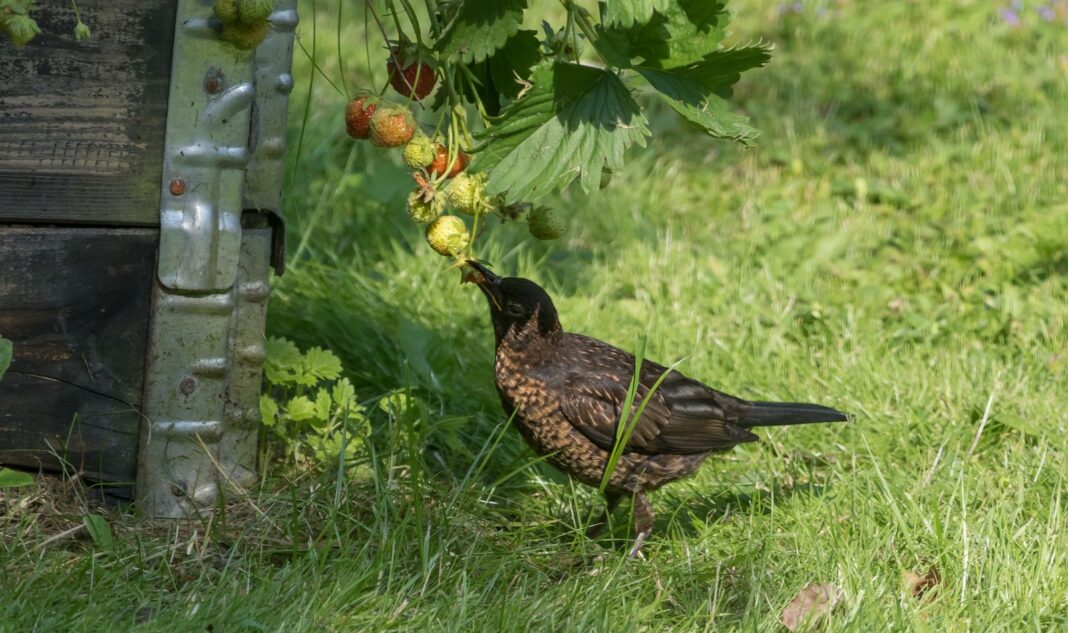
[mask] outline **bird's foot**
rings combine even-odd
[[[640,551],[651,531],[647,530],[638,533],[635,539],[635,541],[628,555],[628,558],[640,558],[644,560],[644,556],[641,551]]]

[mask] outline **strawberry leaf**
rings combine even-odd
[[[643,24],[649,21],[653,16],[654,11],[666,11],[672,4],[671,0],[603,0],[600,4],[602,12],[602,23],[608,25],[615,25],[628,27],[635,23]]]
[[[504,96],[514,99],[519,93],[522,88],[521,80],[525,81],[530,77],[532,69],[541,59],[540,46],[535,31],[523,30],[518,32],[507,41],[505,45],[486,61],[488,72],[497,91]]]
[[[580,178],[584,189],[590,191],[598,187],[603,167],[613,169],[622,166],[624,151],[635,142],[642,145],[649,134],[646,120],[623,81],[610,70],[560,62],[539,66],[531,76],[532,86],[526,94],[507,108],[497,123],[479,133],[480,145],[470,170],[491,172],[486,191],[492,194],[508,191],[510,199],[531,199],[567,185],[576,178]]]
[[[682,66],[699,61],[716,49],[725,37],[725,29],[730,17],[725,8],[725,0],[678,0],[665,9],[659,10],[647,21],[629,26],[605,22],[598,30],[597,50],[608,57],[607,62],[626,68],[632,59],[639,59],[643,66],[659,68]]]
[[[500,114],[502,97],[515,100],[529,78],[533,68],[542,60],[540,45],[535,31],[521,30],[508,39],[506,43],[492,55],[482,62],[470,65],[469,69],[473,82],[464,82],[461,87],[464,97],[470,102],[474,102],[476,93],[489,115],[496,116]],[[439,91],[439,101],[434,104],[435,108],[444,107],[447,97],[446,91]]]
[[[757,131],[748,125],[746,117],[729,111],[726,99],[731,95],[731,88],[739,79],[742,71],[765,65],[770,59],[769,48],[758,45],[741,48],[719,51],[709,54],[701,61],[678,68],[664,69],[639,66],[635,68],[673,109],[690,122],[713,137],[733,140],[749,145],[757,137]]]
[[[445,59],[466,63],[480,62],[505,45],[506,41],[519,30],[527,4],[527,0],[465,0],[460,6],[438,41],[435,48]]]

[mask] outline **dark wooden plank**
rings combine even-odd
[[[77,223],[99,225],[159,225],[159,198],[176,2],[172,0],[82,0],[77,4],[94,37],[77,43],[71,34],[75,20],[70,2],[39,3],[34,15],[44,31],[26,47],[16,49],[4,38],[0,38],[0,192],[0,221]]]
[[[110,482],[134,480],[152,286],[159,230],[134,228],[125,229],[22,227],[0,226],[0,334],[14,342],[14,359],[6,377],[0,381],[0,463],[59,470],[63,459],[86,472],[87,477]]]
[[[136,407],[74,386],[68,383],[19,372],[7,373],[0,383],[0,464],[57,472],[80,473],[88,480],[131,486],[136,479],[139,414]]]

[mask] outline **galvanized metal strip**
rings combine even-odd
[[[293,87],[293,78],[290,72],[295,30],[298,23],[295,0],[281,0],[270,19],[271,28],[265,41],[256,49],[254,82],[257,92],[253,112],[250,143],[250,163],[246,174],[245,209],[255,209],[268,215],[273,232],[271,248],[271,264],[278,275],[284,273],[285,253],[285,224],[282,212],[282,187],[284,180],[284,158],[289,94]]]
[[[296,15],[289,0],[287,9],[273,13],[269,38],[262,44],[281,58],[262,51],[240,51],[219,40],[210,2],[179,0],[166,137],[158,273],[154,293],[136,495],[146,513],[155,516],[179,518],[214,506],[223,484],[245,485],[255,473],[256,440],[271,237],[270,229],[242,229],[246,182],[276,181],[273,199],[268,192],[253,208],[280,211],[281,154],[274,156],[269,142],[253,141],[263,157],[254,168],[272,171],[269,176],[248,175],[250,132],[254,106],[259,122],[255,139],[284,138],[286,92],[254,80],[256,62],[268,64],[276,80],[289,66]]]
[[[222,483],[239,490],[254,483],[256,479],[257,443],[260,419],[259,404],[265,355],[264,326],[268,302],[272,229],[246,229],[243,236],[238,281],[233,292],[237,305],[231,315],[230,336],[230,372],[224,407],[225,432],[221,438],[218,450],[219,460],[227,479]]]

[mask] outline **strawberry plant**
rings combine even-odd
[[[632,146],[643,146],[652,134],[645,111],[650,99],[635,98],[639,90],[666,104],[697,131],[718,138],[749,145],[757,135],[744,116],[730,110],[727,99],[743,71],[766,64],[770,49],[762,44],[724,47],[729,16],[725,0],[616,0],[584,3],[562,0],[564,23],[558,27],[543,21],[541,32],[526,28],[528,0],[426,0],[420,8],[406,0],[366,1],[364,9],[388,53],[386,64],[388,83],[379,90],[358,89],[345,111],[346,129],[354,139],[367,139],[380,148],[402,147],[405,163],[412,168],[415,187],[408,199],[408,212],[418,224],[428,224],[425,236],[432,249],[459,262],[471,257],[492,216],[504,221],[526,218],[532,238],[555,239],[564,234],[567,222],[560,212],[531,204],[538,198],[576,183],[587,193],[604,186]],[[470,227],[457,213],[471,216]]]

